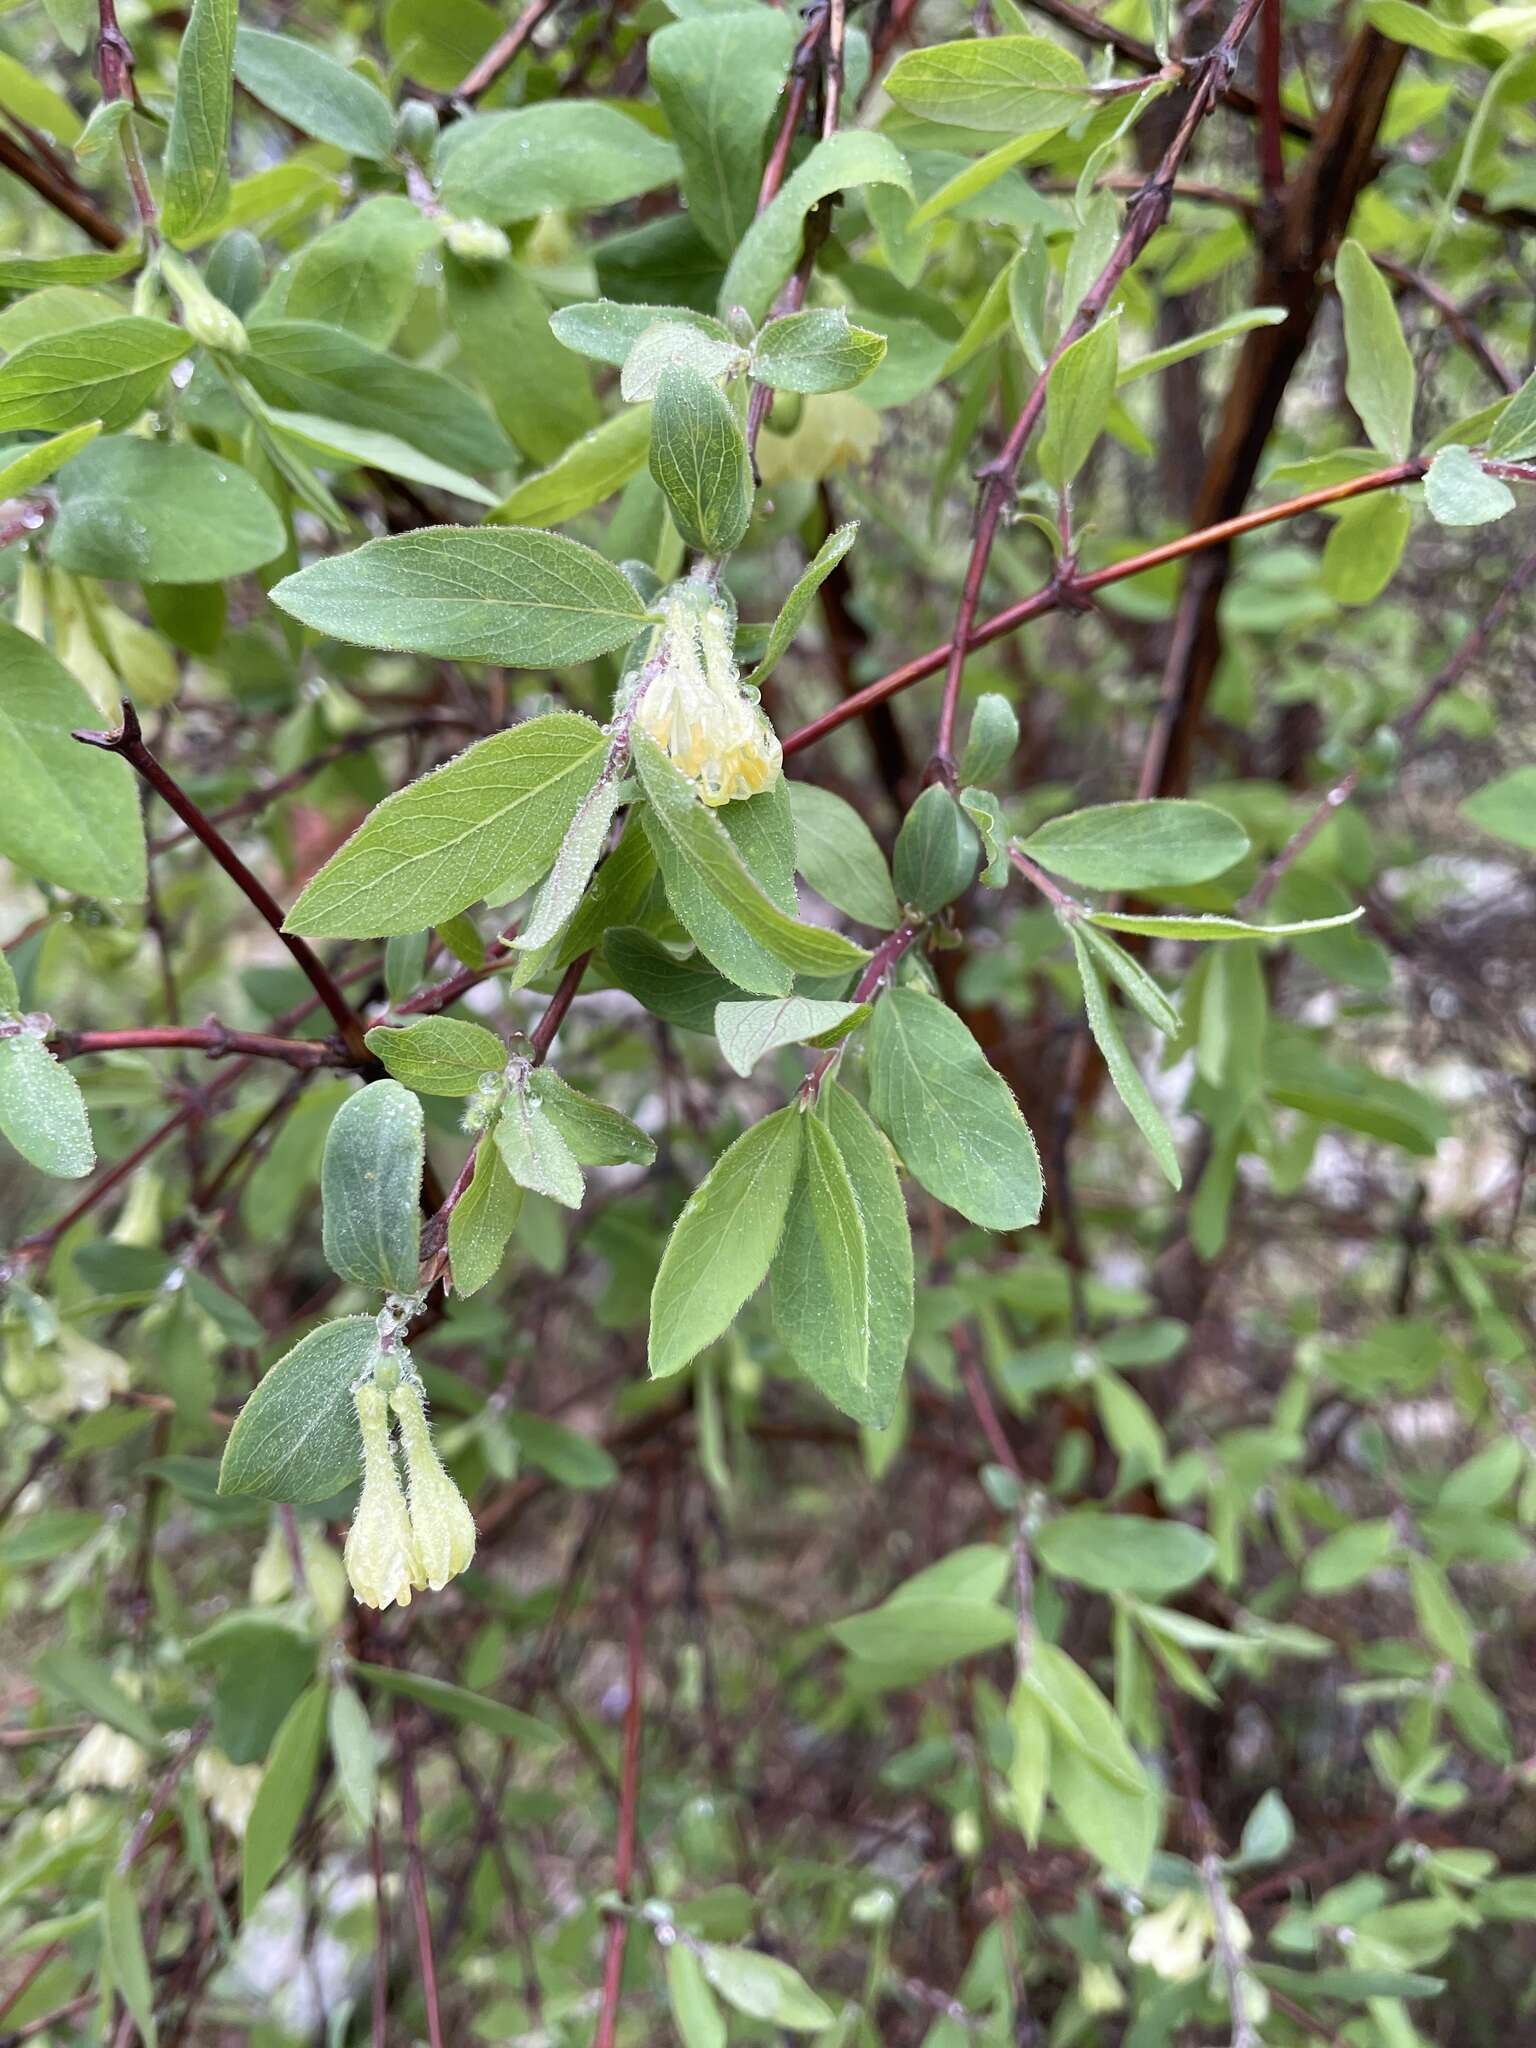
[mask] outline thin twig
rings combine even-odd
[[[420,1814],[413,1747],[403,1739],[400,1745],[400,1793],[402,1830],[407,1862],[407,1882],[416,1929],[423,1999],[425,2008],[429,2048],[444,2048],[433,1938],[420,1838]]]
[[[967,641],[972,651],[996,641],[1026,624],[1128,578],[1147,573],[1167,563],[1219,547],[1250,532],[1347,499],[1421,480],[1428,464],[1414,460],[1218,522],[1066,582],[1055,577],[1032,596],[998,612],[974,628]],[[944,669],[956,645],[948,640],[852,694],[783,740],[784,755],[792,755],[875,705]]]
[[[282,908],[191,798],[187,796],[145,744],[137,713],[130,700],[123,700],[123,724],[115,731],[75,730],[73,737],[85,744],[123,757],[188,827],[273,930],[299,966],[337,1026],[348,1050],[358,1066],[372,1066],[362,1025],[330,973],[304,939],[286,930]]]
[[[498,39],[462,80],[453,96],[457,100],[472,104],[488,89],[512,62],[540,25],[555,10],[558,0],[533,0],[502,37]]]
[[[1188,108],[1149,181],[1131,204],[1117,245],[1061,335],[1042,368],[998,456],[985,467],[971,550],[947,660],[945,687],[929,774],[951,785],[955,779],[954,734],[965,663],[973,645],[975,621],[998,527],[1012,498],[1020,458],[1043,413],[1051,373],[1064,352],[1091,330],[1125,277],[1169,215],[1177,173],[1199,127],[1231,76],[1239,47],[1259,11],[1270,0],[1242,0],[1236,15],[1217,45],[1194,67],[1195,83]]]
[[[653,1484],[642,1524],[632,1589],[627,1648],[627,1695],[623,1729],[623,1753],[618,1830],[615,1855],[615,1890],[625,1899],[634,1875],[643,1708],[645,1632],[649,1609],[651,1564],[659,1511],[659,1490]],[[592,2048],[614,2048],[629,1924],[628,1915],[617,1912],[610,1917],[606,1936],[601,2001]]]
[[[158,1050],[182,1048],[202,1051],[212,1060],[238,1055],[275,1060],[299,1069],[312,1069],[323,1066],[352,1067],[357,1063],[348,1051],[332,1040],[299,1040],[231,1029],[212,1017],[202,1027],[158,1027],[112,1031],[66,1031],[53,1034],[47,1041],[49,1050],[63,1061],[86,1055],[128,1050]]]

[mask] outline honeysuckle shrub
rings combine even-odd
[[[701,0],[144,5],[37,0],[0,15],[0,1431],[0,1595],[10,1642],[0,1706],[0,2038],[7,2042],[731,2043],[1409,2048],[1522,2039],[1532,2007],[1532,1142],[1536,380],[1530,379],[1536,16],[1521,6],[1202,5]]]

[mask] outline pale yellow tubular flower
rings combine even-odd
[[[426,1584],[437,1591],[466,1568],[473,1558],[476,1540],[475,1523],[462,1493],[443,1467],[432,1441],[418,1385],[403,1380],[391,1397],[390,1404],[398,1418],[405,1460],[411,1522]]]
[[[426,1583],[406,1503],[393,1460],[388,1402],[382,1390],[371,1382],[353,1393],[365,1457],[363,1486],[343,1553],[346,1573],[357,1600],[381,1610],[393,1603],[408,1605],[413,1591]]]
[[[775,784],[782,774],[782,749],[770,723],[753,696],[743,688],[733,650],[733,632],[726,608],[700,588],[684,586],[663,596],[662,666],[645,684],[636,715],[637,726],[667,752],[676,767],[694,783],[704,804],[714,807],[755,795]]]
[[[194,1783],[213,1817],[237,1837],[244,1836],[264,1772],[262,1764],[236,1765],[219,1750],[209,1746],[199,1750],[193,1765]]]
[[[99,1721],[91,1727],[63,1765],[58,1782],[60,1789],[67,1791],[89,1789],[124,1790],[140,1782],[144,1778],[147,1758],[137,1741]]]
[[[1180,1892],[1169,1904],[1139,1920],[1131,1934],[1127,1950],[1132,1962],[1151,1969],[1167,1981],[1185,1981],[1198,1974],[1214,1931],[1213,1916],[1204,1895],[1191,1890]]]

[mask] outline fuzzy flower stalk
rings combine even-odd
[[[656,661],[649,665],[633,714],[635,725],[666,752],[676,768],[693,782],[703,803],[714,808],[771,789],[782,775],[782,748],[754,692],[742,684],[734,653],[735,622],[732,601],[703,581],[689,579],[670,587],[656,602],[665,622],[659,630]]]

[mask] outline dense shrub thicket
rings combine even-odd
[[[1509,2043],[1533,2024],[1536,1405],[1530,1310],[1533,1007],[1536,9],[1318,0],[884,1],[588,0],[133,4],[27,0],[0,13],[0,1403],[0,2043],[450,2043],[1136,2048]]]

